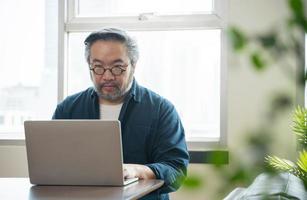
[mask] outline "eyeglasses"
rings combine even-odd
[[[104,68],[102,64],[98,63],[90,63],[90,70],[91,70],[97,75],[102,75],[108,70],[110,71],[112,75],[117,76],[121,75],[122,73],[126,71],[127,70],[123,68],[125,68],[129,65],[127,64],[119,64],[111,65],[110,68]]]

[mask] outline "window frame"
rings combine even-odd
[[[218,148],[223,149],[227,148],[227,63],[227,50],[226,31],[228,12],[228,0],[213,0],[213,11],[210,13],[199,13],[188,15],[154,15],[151,13],[144,13],[137,16],[117,17],[78,17],[78,0],[58,0],[59,9],[58,46],[58,102],[62,101],[67,95],[68,87],[67,83],[68,77],[67,69],[68,65],[68,41],[69,33],[76,32],[90,32],[98,30],[102,27],[116,24],[116,25],[129,31],[160,30],[176,30],[221,29],[221,54],[220,87],[220,135],[219,139],[208,138],[204,137],[187,140],[188,150],[199,151],[214,149]]]
[[[74,32],[85,32],[97,30],[103,26],[107,26],[115,23],[115,24],[130,31],[159,30],[174,30],[221,29],[221,48],[220,93],[220,135],[219,139],[209,138],[204,137],[198,138],[193,138],[187,141],[189,151],[205,151],[217,149],[227,149],[227,86],[227,46],[225,29],[226,30],[228,12],[228,0],[214,0],[213,9],[213,13],[197,13],[189,16],[185,15],[172,15],[156,16],[149,13],[145,13],[138,16],[120,17],[80,17],[76,16],[78,8],[76,2],[79,0],[58,0],[58,43],[57,90],[57,102],[61,102],[67,95],[68,87],[67,83],[68,77],[68,56],[68,41],[69,33]],[[0,141],[1,145],[24,145],[24,134],[1,134]],[[108,22],[103,22],[107,19]],[[141,17],[142,20],[137,19]]]
[[[138,16],[106,17],[78,17],[78,0],[64,0],[63,2],[59,1],[65,9],[66,13],[64,15],[64,26],[66,32],[90,32],[96,30],[98,30],[102,27],[117,24],[117,26],[121,27],[127,30],[133,31],[152,30],[171,30],[209,28],[221,28],[225,27],[227,6],[228,4],[228,0],[213,0],[213,10],[211,14],[206,12],[202,13],[179,15],[156,15],[153,13],[142,13]]]
[[[17,130],[14,128],[8,127],[2,132],[1,130],[0,137],[0,148],[3,144],[3,146],[8,145],[15,145],[20,146],[18,145],[24,146],[25,144],[25,139],[24,128],[21,129],[23,130]],[[44,26],[51,19],[52,19],[53,15],[51,14],[56,14],[55,11],[57,12],[59,8],[58,2],[50,1],[44,1],[44,9],[48,8],[52,8],[50,9],[46,9],[49,11],[44,11]],[[47,27],[49,28],[45,27],[44,43],[45,41],[46,43],[46,38],[51,39],[46,36],[46,31],[46,30],[50,31],[50,30],[59,32],[57,30],[53,29],[54,27],[58,28],[58,25],[56,21],[57,20],[52,20],[51,24],[53,28]],[[56,49],[56,54],[48,54],[47,58],[45,57],[44,63],[46,64],[46,59],[48,59],[53,58],[53,55],[58,55],[57,48],[58,50],[57,46],[53,49]],[[11,16],[15,17],[17,19],[22,17],[21,15],[16,14]],[[44,55],[47,51],[46,48],[50,50],[50,46],[46,45],[45,44],[46,49],[45,47]],[[20,118],[20,121],[28,120],[28,118],[25,119],[21,114]],[[52,35],[52,39],[56,39],[55,34],[51,33],[52,34],[48,33],[47,34]],[[49,66],[53,66],[55,67],[51,70],[56,70],[59,68],[53,64]],[[30,19],[26,17],[26,18],[29,22]],[[56,83],[57,82],[59,81],[54,79]],[[54,92],[56,89],[54,85]],[[55,73],[51,75],[55,75],[57,73]],[[22,120],[21,118],[22,116],[23,118]],[[52,23],[56,22],[55,24]],[[55,94],[58,94],[58,90],[57,93]],[[57,103],[57,101],[54,102]],[[19,112],[19,110],[16,111]],[[4,4],[5,6],[5,1]]]

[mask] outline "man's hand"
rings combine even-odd
[[[148,167],[144,165],[136,164],[124,164],[123,166],[124,178],[136,178],[136,177],[140,179],[155,179],[156,177],[152,170]]]

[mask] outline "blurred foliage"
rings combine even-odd
[[[298,106],[295,111],[294,113],[293,120],[294,125],[292,127],[293,132],[297,135],[298,142],[301,144],[303,149],[299,153],[299,157],[296,163],[294,163],[288,160],[279,158],[280,157],[274,156],[268,156],[265,158],[267,163],[276,170],[291,173],[296,176],[303,180],[305,186],[307,189],[307,151],[306,153],[307,147],[307,111],[305,108]]]
[[[259,52],[255,52],[251,54],[250,58],[252,63],[256,70],[263,70],[265,68],[266,64],[263,58],[262,58],[260,53]]]
[[[230,165],[213,165],[218,173],[216,179],[222,180],[217,190],[215,199],[221,199],[236,187],[247,187],[254,179],[258,175],[263,172],[273,173],[278,173],[278,170],[285,171],[289,171],[302,179],[306,183],[307,160],[306,145],[306,135],[307,125],[306,118],[306,114],[303,108],[298,108],[295,115],[293,129],[297,136],[303,148],[299,153],[298,159],[296,163],[273,156],[267,156],[270,152],[270,147],[276,138],[272,138],[275,133],[272,126],[283,112],[288,111],[299,102],[293,102],[293,98],[287,93],[283,91],[276,91],[272,95],[268,105],[267,115],[262,124],[257,128],[246,133],[245,143],[240,146],[243,155],[250,155],[249,161],[243,160],[244,156],[240,157],[240,153],[229,152]],[[260,33],[246,34],[244,30],[234,26],[230,26],[227,30],[228,37],[232,48],[236,53],[241,54],[248,58],[251,65],[256,72],[264,72],[274,66],[278,67],[290,81],[295,83],[298,88],[298,91],[302,91],[305,86],[307,72],[304,71],[305,65],[304,43],[301,39],[307,32],[307,19],[305,15],[304,4],[303,0],[284,0],[287,2],[291,15],[283,24],[275,24],[269,31]],[[194,177],[197,184],[190,184],[198,187],[202,178]],[[220,155],[215,155],[218,161]],[[187,181],[191,181],[188,177]]]
[[[217,151],[210,152],[206,158],[206,160],[203,160],[207,163],[209,163],[213,164],[217,167],[223,166],[224,164],[229,162],[228,153],[224,151],[220,151],[216,150]]]
[[[304,10],[304,5],[302,1],[303,0],[289,0],[288,3],[289,6],[292,12],[292,16],[289,21],[290,24],[292,25],[296,25],[300,27],[305,31],[303,32],[307,32],[307,21]]]
[[[245,38],[244,34],[238,29],[234,27],[230,27],[228,30],[228,35],[231,41],[232,41],[232,45],[234,50],[239,51],[243,49],[244,49],[244,46],[245,48],[247,42],[247,38]]]
[[[259,34],[245,34],[240,28],[233,26],[229,27],[227,33],[228,31],[229,40],[233,49],[237,52],[242,52],[248,57],[253,67],[256,71],[264,71],[274,64],[279,66],[282,71],[290,78],[296,74],[300,85],[303,86],[306,79],[306,75],[304,72],[304,43],[299,38],[300,36],[298,32],[302,33],[307,32],[307,19],[304,13],[304,5],[302,0],[287,0],[291,13],[292,13],[286,24],[285,27],[278,27],[265,33]],[[288,59],[291,55],[297,58],[297,70],[290,67],[292,65]]]
[[[203,181],[199,176],[193,175],[188,176],[186,179],[185,179],[183,183],[184,187],[191,189],[196,189],[204,185]]]
[[[278,116],[288,111],[290,107],[291,109],[295,103],[291,97],[286,92],[282,91],[276,91],[272,97],[271,95],[271,98],[269,102],[269,107],[266,120],[265,122],[267,123],[266,126],[268,126],[273,123],[274,123],[277,118],[278,120]]]
[[[307,153],[305,149],[304,150],[300,152],[298,162],[297,160],[297,164],[300,168],[305,174],[306,175],[307,172]],[[307,177],[305,175],[305,178]]]
[[[288,0],[288,5],[291,12],[291,16],[287,21],[286,28],[273,29],[265,33],[252,35],[247,35],[243,31],[236,27],[230,27],[228,32],[230,41],[233,48],[236,52],[247,55],[253,68],[258,72],[267,70],[274,65],[279,67],[287,77],[296,82],[297,87],[305,88],[306,74],[304,71],[305,64],[304,51],[304,42],[301,42],[302,34],[307,33],[307,19],[304,13],[304,5],[302,0]],[[249,174],[252,176],[264,171],[272,173],[276,173],[279,171],[286,171],[291,173],[302,179],[306,187],[306,182],[307,156],[306,152],[307,132],[307,114],[305,108],[299,107],[295,110],[293,130],[298,137],[298,142],[302,145],[303,149],[299,154],[298,162],[294,163],[285,159],[281,159],[276,156],[266,156],[269,151],[268,148],[272,141],[271,135],[272,131],[269,127],[278,117],[283,111],[292,107],[294,103],[290,95],[284,92],[277,92],[270,101],[270,105],[266,122],[262,126],[257,134],[251,134],[250,138],[246,140],[248,144],[256,156],[255,161],[255,165],[248,170],[243,174]],[[290,63],[288,57],[295,58],[295,63]],[[250,175],[245,175],[241,178],[249,179]],[[246,169],[234,170],[243,173]],[[264,157],[269,166],[262,162]],[[229,183],[233,184],[231,178]]]
[[[298,137],[298,140],[299,142],[302,146],[304,150],[307,150],[307,111],[305,108],[299,107],[295,110],[294,118],[293,116],[293,120],[294,126],[293,124],[292,128],[294,132]]]

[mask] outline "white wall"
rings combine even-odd
[[[10,146],[1,145],[0,148],[0,177],[24,177],[28,176],[27,165],[26,152],[25,147],[24,145],[20,146],[16,146],[8,145]]]
[[[256,74],[247,61],[229,52],[228,71],[228,137],[229,149],[239,155],[243,155],[240,148],[241,138],[245,137],[246,131],[255,128],[261,121],[263,114],[267,108],[268,96],[275,90],[280,89],[289,90],[295,97],[295,88],[280,71],[277,66],[264,73]],[[235,24],[250,33],[266,30],[284,18],[289,14],[284,0],[230,0],[229,15],[231,24]],[[28,175],[27,170],[26,155],[24,146],[0,145],[0,177],[25,177]],[[173,199],[185,199],[190,198],[192,194],[194,199],[210,199],[210,193],[214,192],[213,188],[222,180],[216,180],[214,174],[207,165],[190,165],[189,170],[191,174],[195,173],[202,177],[210,180],[210,183],[200,190],[192,191],[183,188],[171,195]],[[284,147],[278,151],[276,149],[276,154],[286,157],[291,158],[295,157],[295,140],[290,131],[289,125],[291,121],[290,114],[286,113],[282,119],[278,121],[278,124],[271,125],[279,128],[279,137],[283,139],[278,142],[278,146]]]
[[[280,90],[289,92],[292,96],[294,101],[296,88],[282,72],[278,68],[278,66],[274,66],[267,71],[260,73],[256,73],[247,60],[230,51],[228,53],[228,104],[228,142],[229,150],[233,153],[230,159],[229,167],[236,164],[236,160],[248,160],[251,155],[246,153],[242,148],[244,141],[249,131],[253,130],[259,126],[263,120],[263,116],[269,105],[268,101],[271,97],[272,93]],[[285,0],[229,0],[229,19],[231,25],[236,25],[248,33],[253,33],[266,31],[280,23],[290,14]],[[217,172],[213,170],[209,165],[195,165],[190,165],[188,173],[192,175],[196,174],[203,179],[203,187],[194,189],[182,188],[171,195],[172,199],[180,200],[189,199],[197,200],[214,199],[217,186],[224,179],[218,179]],[[289,126],[292,120],[290,112],[286,112],[280,118],[272,127],[277,133],[273,138],[279,138],[273,146],[272,152],[276,155],[290,159],[295,160],[296,152],[296,147],[295,138]]]
[[[277,91],[281,91],[288,92],[293,98],[295,102],[296,87],[280,69],[280,66],[271,66],[270,69],[264,72],[258,73],[253,69],[246,59],[243,59],[229,50],[228,99],[228,120],[229,142],[229,147],[235,151],[240,150],[236,142],[243,136],[240,134],[245,134],[246,130],[250,130],[259,126],[263,119],[264,114],[268,109],[270,97]],[[285,20],[290,14],[287,5],[287,0],[260,0],[256,1],[252,0],[230,0],[230,24],[235,25],[250,34],[257,33],[268,32],[273,27],[285,22]],[[278,127],[280,139],[282,137],[281,143],[285,143],[289,148],[286,152],[282,152],[291,158],[295,153],[295,140],[289,126],[292,121],[292,113],[286,113],[281,118],[278,124],[272,124],[272,127]]]

